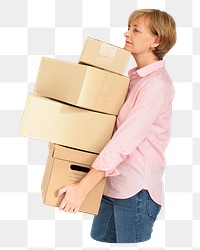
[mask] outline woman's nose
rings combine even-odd
[[[126,37],[130,37],[129,30],[125,32],[124,35]]]

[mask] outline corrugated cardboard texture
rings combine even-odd
[[[95,153],[99,153],[111,138],[116,118],[116,116],[104,114],[83,109],[68,105],[46,98],[32,94],[29,94],[24,112],[20,131],[20,135],[34,138],[54,143]]]
[[[79,64],[72,63],[43,57],[41,61],[36,83],[34,91],[43,96],[48,97],[78,106],[79,107],[88,109],[109,114],[118,115],[119,112],[124,102],[126,95],[130,79],[127,77],[93,67]]]
[[[43,200],[44,204],[55,206],[59,206],[60,203],[63,197],[56,197],[57,191],[63,186],[77,183],[88,173],[80,171],[74,170],[72,168],[79,168],[82,170],[86,168],[89,170],[90,166],[97,156],[97,155],[67,148],[59,145],[50,144],[49,150],[49,154],[43,179],[42,184],[42,192]],[[101,199],[106,180],[106,178],[104,178],[89,192],[81,206],[79,211],[92,214],[97,214],[99,209]],[[67,159],[69,155],[69,161]]]
[[[79,60],[79,63],[82,63],[90,65],[108,70],[119,74],[123,75],[127,66],[130,56],[130,52],[121,48],[115,46],[92,38],[88,38],[86,41]]]

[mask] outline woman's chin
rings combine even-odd
[[[132,52],[130,48],[126,45],[125,45],[123,49],[128,50],[126,51]]]

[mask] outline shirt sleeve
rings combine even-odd
[[[125,121],[118,128],[111,139],[101,152],[94,162],[91,167],[96,169],[105,171],[105,176],[115,176],[121,174],[117,167],[121,162],[125,160],[127,156],[131,154],[146,136],[156,118],[160,112],[162,108],[165,101],[165,92],[164,83],[159,81],[154,82],[150,81],[147,83],[139,91],[135,102]]]

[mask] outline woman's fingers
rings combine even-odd
[[[69,206],[66,206],[64,210],[64,212],[74,213],[74,208]]]
[[[74,186],[65,186],[59,189],[57,193],[57,197],[64,195],[62,200],[61,200],[60,204],[58,208],[63,211],[66,212],[73,213],[77,213],[82,202],[82,199],[81,190],[78,189],[77,185],[72,185]]]
[[[74,209],[74,213],[80,212],[79,211],[79,207],[77,207]]]
[[[59,206],[59,210],[61,210],[65,209],[66,205],[66,201],[64,197]]]
[[[60,188],[57,193],[57,197],[61,196],[62,194],[67,192],[67,187],[65,186],[61,188]]]

